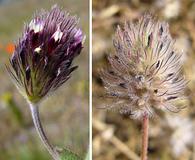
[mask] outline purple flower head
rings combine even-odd
[[[71,65],[74,58],[81,52],[83,43],[83,35],[81,29],[78,29],[77,26],[78,21],[76,17],[72,17],[67,13],[65,13],[55,5],[49,12],[45,11],[41,11],[40,13],[36,14],[29,24],[25,26],[25,29],[22,37],[21,37],[16,45],[15,50],[10,60],[11,65],[7,67],[8,71],[15,81],[16,85],[25,97],[30,101],[35,103],[39,101],[46,95],[50,92],[54,91],[66,81],[70,78],[70,73],[78,67]]]

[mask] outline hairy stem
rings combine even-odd
[[[51,144],[50,144],[48,139],[47,136],[46,136],[41,123],[39,115],[39,109],[37,105],[29,103],[30,108],[32,116],[33,121],[37,132],[38,132],[40,138],[47,149],[48,151],[51,155],[54,160],[60,160],[60,157],[58,153]]]
[[[148,114],[144,115],[142,123],[142,128],[143,126],[142,130],[143,128],[142,139],[142,149],[141,160],[147,160],[148,158],[147,157],[148,143],[148,135],[149,121],[148,115],[146,115]]]

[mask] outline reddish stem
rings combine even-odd
[[[148,143],[148,133],[149,123],[149,119],[147,114],[145,114],[143,118],[142,125],[143,129],[142,127],[143,131],[142,136],[142,149],[141,160],[147,160],[148,158],[147,157]]]

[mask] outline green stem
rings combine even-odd
[[[60,160],[60,158],[59,154],[49,142],[48,138],[46,137],[48,136],[46,136],[41,123],[39,115],[39,107],[35,104],[29,103],[30,108],[32,117],[34,124],[35,127],[37,132],[38,132],[40,138],[44,145],[47,149],[48,151],[51,155],[54,160]]]
[[[145,114],[143,118],[142,125],[143,129],[142,127],[143,131],[142,136],[142,151],[141,160],[147,160],[148,158],[147,159],[148,144],[148,135],[149,123],[149,119],[147,114]]]

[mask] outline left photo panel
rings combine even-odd
[[[27,1],[21,0],[0,0],[0,54],[0,80],[1,84],[0,93],[0,159],[3,160],[64,160],[73,160],[86,159],[89,155],[89,132],[90,128],[89,123],[89,0],[44,0],[40,1],[36,0],[31,0]]]

